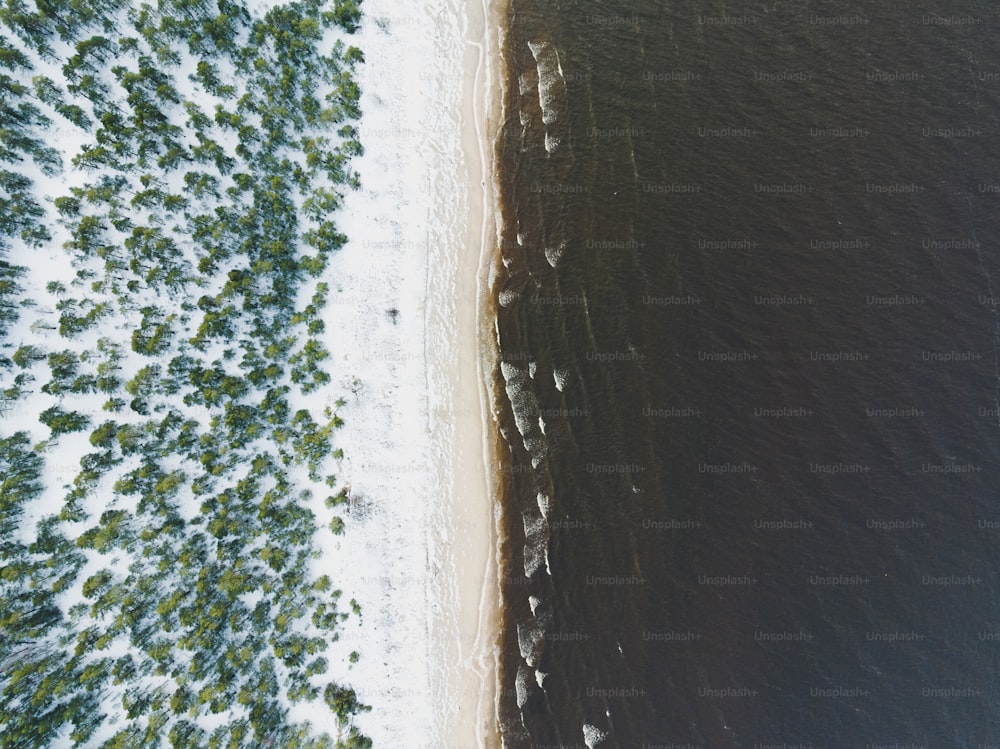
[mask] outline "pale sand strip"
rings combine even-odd
[[[459,366],[452,374],[454,406],[454,488],[450,499],[454,542],[443,549],[459,585],[452,610],[441,613],[458,624],[456,641],[445,640],[442,654],[449,670],[442,693],[442,738],[449,749],[493,749],[499,746],[496,719],[496,651],[499,595],[493,471],[494,429],[487,401],[485,378],[488,365],[485,343],[493,333],[482,297],[488,289],[486,276],[495,241],[494,227],[493,141],[500,104],[496,79],[498,54],[497,0],[453,0],[451,6],[463,21],[465,49],[462,63],[460,172],[466,183],[468,198],[461,244],[452,250],[458,262],[455,290],[458,315],[453,319]]]
[[[496,741],[496,651],[498,592],[493,493],[490,484],[493,427],[486,408],[482,343],[494,337],[482,308],[487,260],[493,255],[492,127],[487,115],[499,110],[493,78],[498,58],[497,22],[486,23],[489,0],[432,0],[404,5],[395,0],[366,0],[364,28],[353,41],[364,50],[367,61],[360,72],[363,112],[360,132],[367,152],[354,163],[362,177],[362,190],[348,195],[338,222],[351,241],[331,262],[332,299],[326,319],[338,392],[355,393],[341,410],[346,422],[336,441],[346,454],[341,471],[362,505],[350,517],[347,535],[328,539],[321,564],[364,607],[364,623],[349,625],[329,651],[332,661],[343,662],[356,649],[362,657],[345,678],[374,709],[356,720],[377,746],[417,749],[495,749]]]

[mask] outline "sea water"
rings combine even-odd
[[[1000,40],[995,7],[985,2],[844,4],[657,0],[509,0],[504,43],[505,115],[497,141],[503,229],[493,295],[501,353],[494,377],[502,405],[504,542],[500,719],[507,747],[966,747],[1000,742],[1000,589],[996,573],[1000,478],[1000,252]]]

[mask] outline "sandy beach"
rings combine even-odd
[[[395,0],[367,0],[363,25],[354,42],[367,59],[359,75],[363,114],[359,129],[366,153],[354,163],[363,187],[347,196],[337,224],[351,240],[330,265],[334,281],[327,320],[336,383],[349,395],[336,445],[344,450],[342,473],[355,503],[345,536],[328,543],[321,563],[362,607],[364,624],[343,634],[330,655],[346,659],[355,650],[361,658],[348,675],[359,696],[373,711],[358,717],[358,726],[379,746],[480,749],[496,748],[496,624],[499,590],[496,575],[494,505],[488,476],[493,430],[487,416],[481,304],[494,235],[491,118],[500,110],[496,74],[498,30],[490,0],[436,0],[402,9]]]
[[[499,745],[496,728],[496,630],[499,599],[493,497],[490,470],[494,445],[484,380],[487,365],[484,342],[491,333],[482,308],[494,238],[492,146],[496,118],[500,105],[495,77],[497,31],[489,0],[453,4],[464,26],[465,50],[462,61],[460,161],[468,197],[465,221],[450,222],[455,237],[442,245],[457,261],[454,289],[457,315],[450,321],[437,318],[442,330],[449,330],[457,356],[457,367],[448,374],[452,384],[452,423],[438,425],[442,437],[452,439],[455,446],[452,468],[454,480],[450,501],[451,544],[445,539],[441,550],[457,586],[433,631],[456,635],[439,640],[441,662],[448,668],[439,693],[442,716],[442,746],[490,749]],[[429,289],[429,300],[446,296]],[[434,351],[427,352],[430,365],[436,360]]]

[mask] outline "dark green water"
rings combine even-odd
[[[985,2],[843,4],[510,0],[505,48],[507,118],[499,138],[504,228],[495,294],[503,363],[496,380],[509,397],[501,426],[508,447],[501,720],[506,746],[699,747],[972,747],[1000,742],[1000,588],[996,561],[1000,522],[998,311],[1000,300],[1000,38],[996,8]]]

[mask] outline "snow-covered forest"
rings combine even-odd
[[[338,393],[332,392],[323,342],[326,262],[346,241],[333,222],[341,199],[359,183],[350,162],[358,154],[359,91],[352,75],[363,54],[349,42],[361,16],[354,0],[306,0],[276,4],[226,0],[1,0],[0,31],[0,747],[370,747],[352,722],[363,706],[349,685],[351,665],[361,656],[330,657],[340,629],[363,613],[315,563],[318,535],[349,533],[348,489],[337,474]]]

